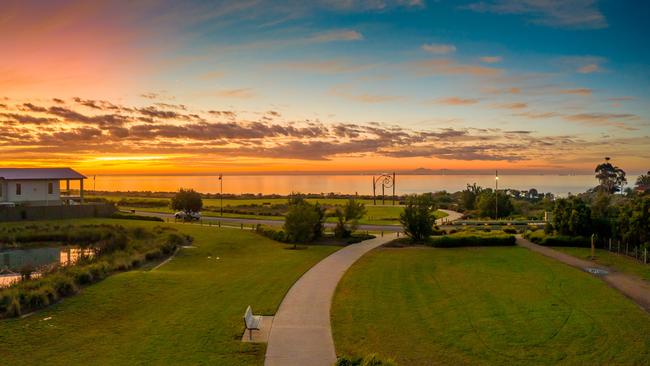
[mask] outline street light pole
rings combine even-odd
[[[495,219],[499,220],[498,219],[498,182],[499,178],[498,174],[498,170],[496,170],[495,173]]]
[[[395,206],[396,197],[395,192],[395,188],[396,184],[395,179],[395,172],[393,172],[392,179],[392,184],[393,202],[393,206]]]
[[[223,217],[223,175],[221,174],[219,174],[220,188],[220,216]]]

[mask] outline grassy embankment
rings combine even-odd
[[[307,270],[321,259],[339,248],[330,246],[310,246],[305,250],[286,250],[287,246],[262,237],[251,232],[194,225],[168,224],[193,237],[196,248],[182,249],[171,262],[156,270],[134,270],[117,274],[84,289],[81,293],[23,319],[9,319],[0,321],[0,363],[8,365],[69,365],[182,364],[259,365],[263,363],[265,348],[263,344],[240,343],[239,339],[243,332],[242,315],[247,305],[252,305],[255,313],[274,314],[289,287]],[[110,223],[128,226],[154,226],[160,223],[97,219],[81,221],[85,223]]]
[[[332,318],[335,343],[338,354],[359,355],[375,353],[396,359],[400,365],[491,365],[536,364],[545,365],[625,364],[646,365],[650,357],[650,316],[629,300],[599,280],[581,271],[518,247],[437,249],[421,248],[387,248],[376,250],[365,256],[350,269],[339,284],[333,303]]]

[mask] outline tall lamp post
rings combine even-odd
[[[221,174],[219,174],[220,188],[220,216],[223,217],[223,175]]]
[[[498,182],[499,178],[498,174],[498,170],[496,170],[495,173],[495,219],[498,220]]]

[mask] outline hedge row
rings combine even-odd
[[[116,212],[111,215],[111,218],[118,219],[125,219],[130,220],[145,221],[164,222],[163,218],[153,216],[149,216],[132,214]]]
[[[281,229],[275,229],[271,227],[262,225],[256,225],[256,232],[266,237],[278,242],[289,243],[285,232]],[[347,238],[341,239],[343,244],[353,244],[358,243],[362,241],[372,239],[377,236],[363,233],[355,233]]]
[[[545,246],[572,247],[589,247],[590,243],[589,239],[581,236],[552,235],[545,234],[543,230],[539,230],[532,232],[527,232],[524,236],[529,240],[534,243]]]

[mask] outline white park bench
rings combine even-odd
[[[249,339],[253,340],[252,339],[252,330],[260,330],[260,325],[262,320],[262,316],[257,315],[253,315],[252,311],[251,306],[248,306],[245,313],[244,318],[245,326],[247,331],[248,329],[249,333]]]

